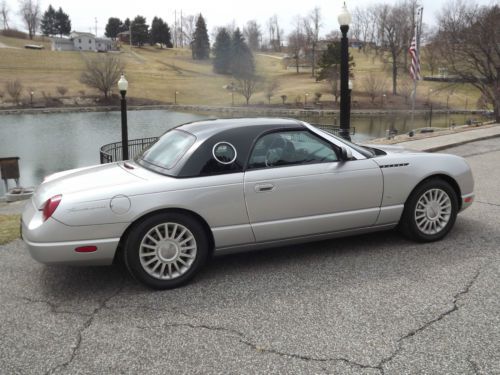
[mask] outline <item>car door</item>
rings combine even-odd
[[[261,242],[340,231],[374,225],[378,217],[383,189],[382,173],[376,163],[369,159],[343,161],[339,159],[340,148],[307,130],[280,131],[265,134],[257,140],[251,152],[244,178],[244,191],[249,220],[257,242]]]

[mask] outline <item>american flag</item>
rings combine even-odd
[[[421,80],[420,71],[419,51],[418,50],[416,40],[416,35],[415,35],[412,40],[409,50],[411,57],[410,75],[413,80]]]

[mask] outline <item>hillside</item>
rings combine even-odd
[[[126,65],[126,74],[129,81],[129,96],[168,103],[174,101],[174,93],[178,91],[177,102],[183,104],[225,105],[231,105],[231,93],[223,88],[232,81],[232,77],[213,73],[211,61],[193,61],[189,49],[161,49],[154,47],[132,48],[124,46],[121,53],[122,58]],[[8,80],[19,79],[24,87],[22,95],[23,101],[29,100],[29,92],[33,91],[35,100],[41,100],[45,96],[57,97],[57,86],[63,86],[68,89],[66,96],[73,97],[98,94],[79,82],[80,75],[85,66],[85,59],[95,57],[95,52],[50,52],[50,43],[44,42],[45,50],[29,50],[22,47],[30,41],[0,36],[0,44],[9,48],[0,48],[0,95],[0,103],[10,99],[5,91],[5,84]],[[333,99],[327,84],[315,81],[309,73],[296,74],[294,69],[288,70],[284,69],[280,55],[255,54],[257,73],[263,77],[265,81],[251,100],[251,104],[267,104],[265,93],[266,82],[274,81],[278,82],[278,88],[271,100],[271,104],[282,104],[281,95],[287,95],[287,103],[294,103],[299,98],[302,103],[307,92],[309,104],[313,101],[315,92],[322,93],[321,102],[330,107]],[[381,108],[383,99],[379,95],[372,104],[364,89],[366,77],[371,71],[386,78],[386,90],[387,96],[384,101],[383,108],[409,108],[403,98],[390,95],[391,83],[388,64],[370,54],[366,55],[357,50],[351,50],[355,62],[354,75],[353,104],[354,108]],[[431,82],[420,82],[418,92],[419,106],[425,109],[428,98],[432,100],[434,106],[444,108],[448,99],[450,108],[463,109],[467,103],[467,109],[475,108],[479,96],[477,91],[468,85],[453,88],[454,94],[450,95],[451,90],[446,84]],[[242,105],[246,102],[240,95],[234,94],[235,105]],[[407,77],[406,72],[402,72],[401,77]]]

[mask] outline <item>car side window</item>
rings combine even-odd
[[[249,159],[248,169],[267,168],[281,166],[297,165],[338,161],[338,156],[333,145],[311,133],[304,131],[283,131],[263,135],[256,143]]]

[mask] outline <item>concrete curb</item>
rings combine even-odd
[[[421,151],[430,152],[435,152],[444,150],[455,147],[474,142],[479,141],[495,138],[499,138],[500,134],[495,134],[497,135],[493,135],[475,138],[474,139],[466,140],[450,144],[439,146],[431,147]]]

